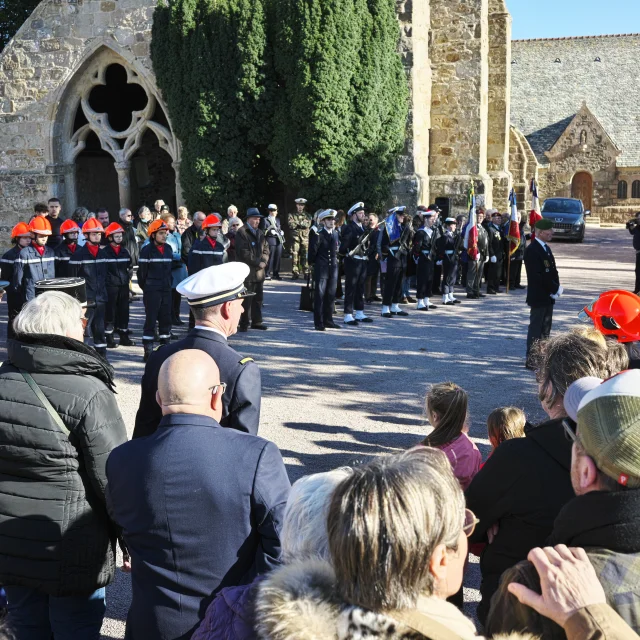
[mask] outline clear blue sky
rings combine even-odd
[[[640,0],[506,0],[507,6],[513,17],[513,39],[545,38],[628,33],[640,33]]]

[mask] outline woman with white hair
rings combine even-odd
[[[227,250],[228,261],[231,262],[236,260],[235,243],[235,237],[238,230],[244,226],[243,221],[239,217],[235,216],[228,219],[228,230],[225,236],[229,243]]]
[[[292,486],[286,507],[280,535],[283,562],[288,563],[329,559],[328,541],[326,523],[328,509],[334,489],[351,474],[351,468],[343,467],[324,473],[315,474],[301,478]],[[250,584],[222,589],[207,609],[204,620],[192,636],[192,640],[253,640],[256,636],[254,629],[254,603],[262,578],[259,577]]]
[[[99,637],[105,610],[105,587],[114,579],[116,535],[105,506],[106,462],[111,450],[127,440],[126,429],[115,399],[113,368],[83,343],[85,320],[83,307],[74,297],[53,289],[36,297],[24,306],[14,323],[16,338],[8,343],[8,357],[0,369],[0,511],[0,582],[7,592],[9,622],[17,638],[72,637],[79,640],[94,640]]]

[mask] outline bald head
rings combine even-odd
[[[163,364],[159,372],[157,400],[162,409],[163,415],[179,413],[206,415],[220,421],[222,414],[222,390],[220,386],[220,372],[214,360],[204,351],[193,349],[178,352],[167,359]],[[219,388],[216,393],[211,393],[216,384]]]

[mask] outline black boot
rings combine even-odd
[[[119,331],[120,341],[120,345],[123,346],[135,346],[135,341],[132,341],[127,332],[123,331]]]
[[[160,340],[160,344],[161,346],[170,344],[170,342],[171,338],[163,338],[161,339]],[[177,336],[174,338],[177,339]]]
[[[114,337],[113,333],[107,333],[105,334],[106,338],[107,348],[112,349],[114,349],[118,347],[118,345],[115,340]]]
[[[150,356],[153,352],[153,342],[146,340],[148,341],[143,341],[144,354],[143,357],[143,362],[147,362]]]
[[[106,347],[99,347],[95,348],[96,352],[103,358],[106,360],[107,358],[107,352]]]

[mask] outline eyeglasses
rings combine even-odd
[[[465,508],[465,519],[464,524],[462,529],[466,536],[466,537],[470,537],[474,532],[477,525],[480,521],[471,510]]]
[[[222,382],[210,388],[212,396],[217,394],[219,388],[222,388],[222,391],[220,395],[224,395],[225,391],[226,393],[227,384],[228,383]]]
[[[564,418],[562,424],[564,429],[565,437],[570,441],[574,443],[577,442],[577,424],[570,418]]]

